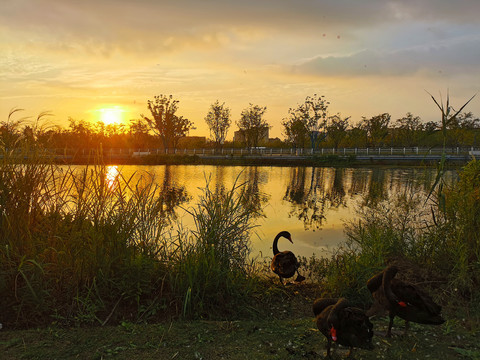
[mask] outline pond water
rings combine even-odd
[[[309,257],[314,254],[320,257],[329,255],[333,249],[346,239],[344,232],[344,222],[356,219],[356,209],[364,203],[366,199],[383,199],[389,195],[411,189],[422,192],[428,192],[434,181],[437,170],[430,168],[382,168],[278,167],[200,166],[186,165],[146,166],[129,165],[125,166],[108,166],[107,171],[107,178],[121,173],[124,178],[139,177],[146,174],[153,175],[155,180],[168,195],[167,213],[174,214],[174,222],[181,222],[184,227],[194,229],[193,219],[184,209],[195,205],[209,179],[211,190],[220,185],[230,190],[236,181],[246,184],[253,205],[260,210],[262,215],[255,220],[258,226],[252,239],[252,256],[272,257],[272,242],[278,231],[287,230],[292,234],[293,244],[284,239],[279,241],[279,250],[293,250],[296,254]]]

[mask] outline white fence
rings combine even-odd
[[[442,155],[443,148],[395,147],[369,148],[322,148],[314,150],[310,149],[278,148],[270,148],[262,147],[260,148],[234,148],[214,149],[210,148],[192,149],[143,149],[119,148],[103,149],[103,155],[107,156],[120,158],[153,156],[162,154],[193,155],[209,157],[220,156],[265,156],[288,157],[328,156],[329,155],[366,157],[438,157]],[[45,152],[50,155],[55,155],[58,157],[87,157],[93,154],[98,154],[98,150],[92,149],[49,149]],[[480,157],[480,148],[468,147],[469,148],[453,147],[445,148],[446,155],[452,157],[466,157],[475,156]],[[18,149],[18,153],[21,154],[23,150]]]
[[[435,155],[441,155],[444,149],[440,148],[396,147],[384,148],[326,148],[314,149],[274,148],[252,148],[248,149],[244,148],[204,149],[146,149],[108,149],[104,150],[104,155],[119,156],[145,156],[167,154],[209,156],[219,156],[223,155],[242,156],[256,155],[269,156],[304,156],[339,155],[346,156],[350,155],[361,156],[384,156]],[[465,156],[474,155],[480,152],[480,149],[471,147],[467,148],[454,147],[445,149],[445,154],[450,155]],[[88,150],[83,150],[83,153],[88,153]]]

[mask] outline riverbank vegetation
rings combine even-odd
[[[0,167],[0,251],[1,263],[0,282],[2,322],[5,326],[34,326],[54,322],[67,325],[81,324],[100,325],[126,318],[135,321],[173,317],[200,317],[218,314],[239,313],[238,302],[249,302],[250,298],[244,295],[257,286],[258,279],[254,265],[249,258],[249,243],[253,212],[246,199],[244,188],[239,185],[230,190],[206,188],[196,207],[189,210],[197,225],[195,229],[172,228],[166,209],[170,200],[150,178],[142,178],[138,182],[118,176],[108,177],[103,165],[88,167],[79,172],[38,161],[31,157],[20,165],[15,154],[5,152]]]
[[[60,325],[108,325],[123,321],[154,322],[172,318],[231,319],[267,316],[271,312],[263,306],[291,300],[292,294],[284,291],[269,276],[269,271],[251,257],[249,239],[253,235],[258,208],[250,198],[248,187],[237,183],[232,189],[210,188],[208,181],[202,195],[189,211],[196,226],[189,230],[175,225],[171,202],[182,205],[182,191],[170,197],[148,175],[137,179],[108,174],[101,162],[78,171],[39,161],[40,157],[24,159],[19,153],[4,151],[0,166],[0,282],[2,322],[7,327],[29,327],[56,323]],[[364,304],[370,301],[365,285],[367,279],[391,261],[399,262],[403,274],[416,282],[425,282],[443,304],[462,304],[462,309],[478,316],[479,285],[480,281],[478,223],[480,216],[480,164],[474,159],[461,170],[459,181],[451,185],[440,182],[428,200],[413,189],[390,199],[366,198],[356,221],[346,225],[348,240],[329,258],[303,259],[304,270],[315,289],[311,296],[344,296]]]

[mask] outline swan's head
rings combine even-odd
[[[385,274],[387,274],[392,277],[393,277],[397,274],[398,270],[398,268],[394,265],[392,265],[388,267],[385,270]]]
[[[290,241],[293,245],[292,237],[291,239],[291,234],[287,231],[283,231],[278,234],[279,237],[283,237]]]

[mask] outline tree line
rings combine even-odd
[[[160,95],[147,102],[148,115],[141,114],[140,118],[131,120],[127,123],[106,125],[100,121],[95,123],[68,118],[68,128],[48,125],[49,113],[42,113],[34,120],[23,118],[17,119],[17,113],[22,109],[12,109],[6,121],[0,121],[0,144],[7,148],[14,148],[21,143],[38,145],[49,148],[71,148],[75,149],[96,148],[100,145],[104,148],[132,148],[136,149],[155,148],[171,149],[178,148],[195,148],[210,147],[219,149],[223,147],[249,147],[266,146],[273,147],[316,148],[413,147],[432,147],[445,145],[451,147],[462,147],[479,146],[480,136],[480,119],[470,112],[464,112],[452,117],[444,124],[431,121],[423,122],[420,117],[408,112],[400,119],[393,119],[389,113],[382,113],[369,118],[364,116],[355,125],[350,117],[345,117],[338,113],[330,116],[329,111],[330,102],[325,97],[315,94],[305,98],[304,102],[290,108],[281,123],[284,140],[272,140],[265,136],[271,127],[264,117],[268,107],[252,104],[243,109],[236,123],[242,141],[233,142],[225,139],[232,124],[232,113],[230,108],[218,100],[211,104],[204,119],[210,133],[207,143],[203,137],[186,137],[195,127],[192,121],[179,114],[179,101],[171,95]]]

